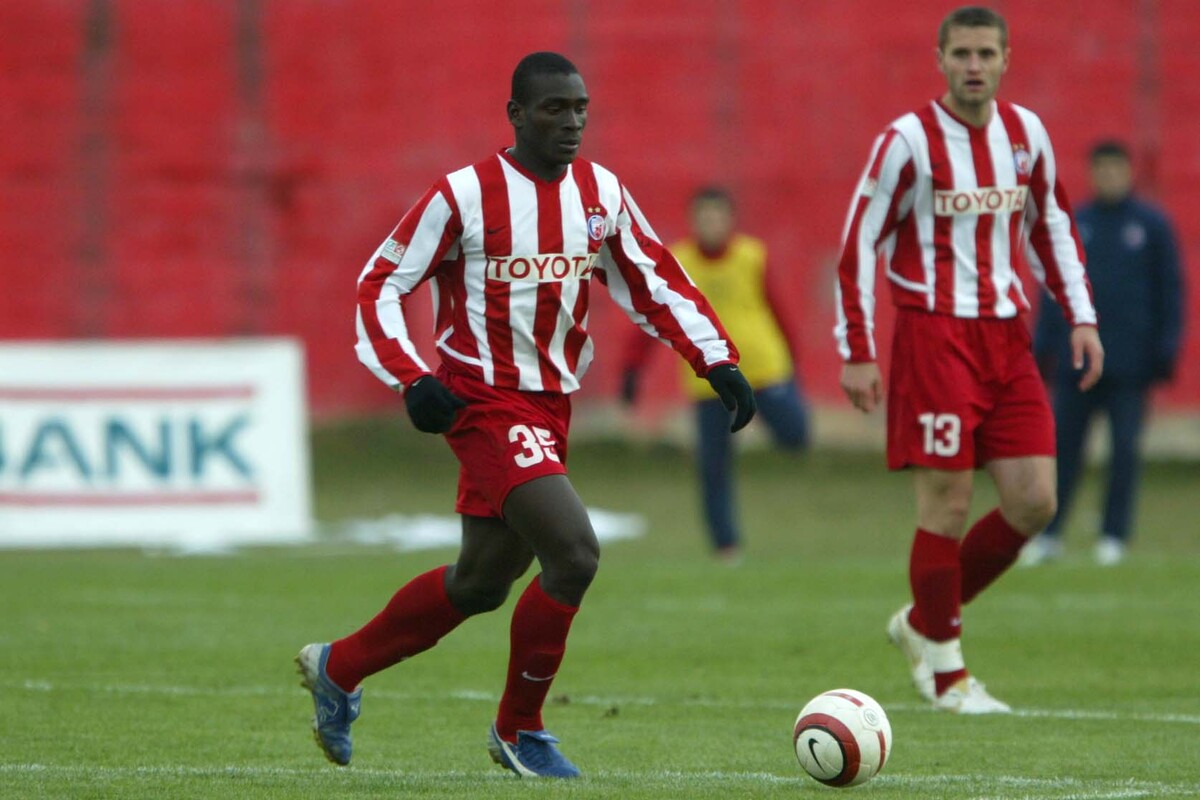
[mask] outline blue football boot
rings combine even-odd
[[[347,693],[331,681],[326,673],[326,667],[331,648],[329,644],[316,643],[307,645],[301,650],[295,660],[302,679],[301,685],[310,691],[314,705],[313,734],[316,742],[330,761],[343,766],[350,763],[352,752],[350,725],[359,717],[362,689]]]
[[[522,777],[575,778],[581,775],[580,770],[563,755],[556,746],[559,740],[545,730],[533,732],[519,730],[517,743],[513,745],[500,738],[494,723],[489,730],[488,751],[493,761]]]

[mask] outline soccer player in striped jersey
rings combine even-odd
[[[889,469],[910,469],[914,478],[918,523],[908,568],[914,603],[898,611],[888,625],[889,636],[907,657],[917,689],[939,709],[960,713],[1008,712],[967,670],[960,645],[960,609],[1011,566],[1025,541],[1048,523],[1055,512],[1055,425],[1030,347],[1030,335],[1021,314],[1030,309],[1017,271],[1025,263],[1059,303],[1071,325],[1071,355],[1084,391],[1096,383],[1103,369],[1103,354],[1081,246],[1042,120],[1026,108],[994,99],[1009,60],[1006,21],[990,8],[964,7],[951,12],[940,25],[936,56],[948,88],[940,98],[894,121],[876,141],[848,214],[839,269],[836,337],[844,364],[840,382],[854,407],[870,413],[885,397],[873,334],[875,270],[882,262],[897,310],[887,394],[887,456]],[[999,506],[967,528],[974,469],[985,468],[999,492]]]
[[[561,753],[542,723],[542,706],[563,657],[570,624],[598,567],[599,547],[585,508],[565,474],[570,398],[591,361],[593,346],[586,327],[592,278],[596,278],[636,324],[674,348],[723,398],[734,431],[746,426],[755,412],[753,392],[737,368],[738,353],[710,306],[656,236],[627,190],[610,171],[577,157],[590,101],[578,69],[560,54],[542,52],[529,55],[515,69],[507,111],[516,144],[436,181],[367,262],[358,281],[357,355],[385,384],[402,393],[414,427],[445,435],[461,466],[456,510],[462,515],[462,545],[456,563],[419,575],[400,589],[380,613],[355,633],[328,644],[307,645],[297,659],[304,682],[314,696],[316,740],[330,760],[345,765],[351,758],[350,724],[358,717],[362,679],[432,647],[468,617],[498,608],[536,557],[542,571],[524,588],[512,615],[507,680],[487,743],[493,760],[523,777],[576,777],[580,771]],[[418,355],[408,334],[401,304],[424,281],[431,281],[436,309],[435,334],[442,365],[433,372]]]

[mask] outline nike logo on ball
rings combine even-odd
[[[808,740],[808,747],[813,759],[817,766],[823,769],[824,768],[819,759],[816,753],[815,748],[817,741],[814,737]]]

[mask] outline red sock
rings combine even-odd
[[[965,668],[961,668],[947,672],[934,671],[935,689],[935,693],[939,696],[943,694],[952,686],[959,681],[967,677],[969,674]]]
[[[915,605],[909,617],[909,622],[917,632],[934,641],[945,641],[958,638],[961,630],[960,612],[961,572],[959,560],[959,542],[953,538],[934,534],[918,528],[912,545],[909,575]]]
[[[960,550],[960,561],[962,573],[961,602],[967,604],[1012,565],[1016,559],[1027,538],[1009,524],[998,508],[978,520],[963,539]]]
[[[515,744],[518,730],[537,731],[544,728],[541,713],[545,698],[564,655],[566,642],[572,620],[578,609],[559,602],[547,595],[542,588],[539,576],[535,577],[519,599],[512,617],[510,637],[510,658],[505,690],[501,700],[496,724],[498,735]]]
[[[353,691],[364,678],[430,648],[466,618],[451,604],[445,589],[444,577],[447,567],[443,566],[418,576],[397,591],[384,609],[358,631],[332,643],[326,669],[329,678],[344,690]]]

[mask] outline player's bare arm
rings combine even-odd
[[[1098,329],[1092,325],[1078,325],[1072,331],[1070,341],[1072,353],[1072,363],[1076,370],[1085,369],[1079,381],[1079,387],[1081,391],[1086,391],[1092,388],[1099,380],[1103,372],[1104,358],[1104,350],[1100,340]]]
[[[861,362],[859,363],[845,363],[842,369],[840,383],[854,407],[865,413],[869,413],[882,403],[884,396],[882,377],[877,362]]]

